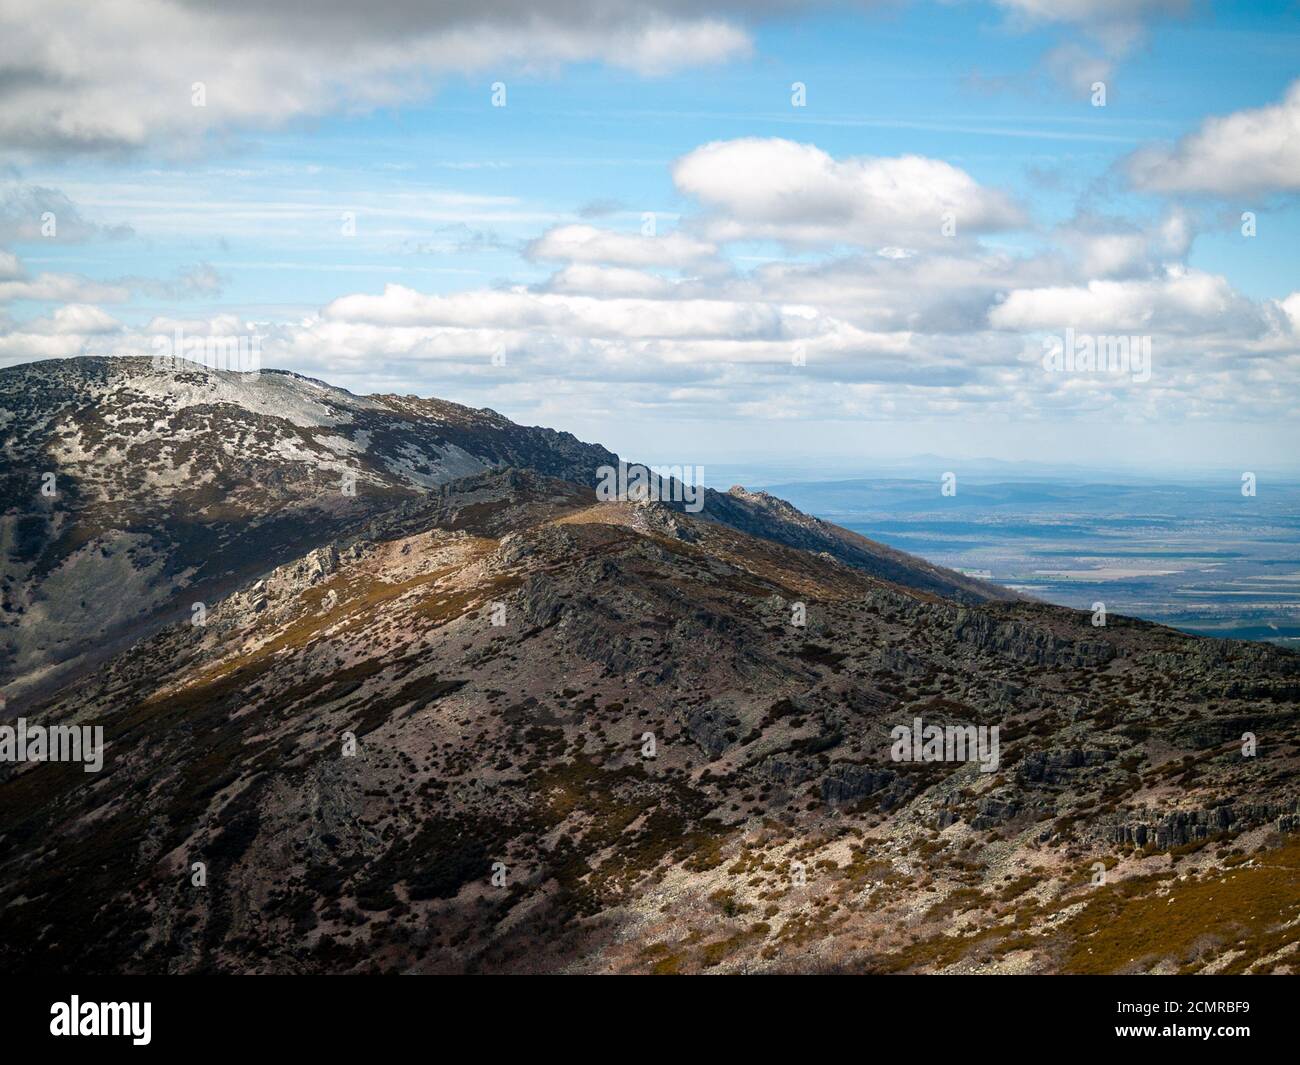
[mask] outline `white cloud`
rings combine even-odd
[[[1293,331],[1300,337],[1300,291],[1292,293],[1280,302],[1280,306],[1290,322]]]
[[[131,299],[133,292],[144,293],[157,298],[173,299],[196,295],[213,296],[221,291],[221,277],[210,264],[202,263],[188,271],[179,271],[172,281],[160,281],[150,278],[122,278],[103,282],[68,273],[44,272],[30,278],[17,255],[0,248],[0,304],[21,300],[88,304],[97,303],[125,303]]]
[[[447,73],[491,74],[493,78],[560,64],[597,61],[645,74],[657,74],[691,65],[721,62],[748,54],[752,45],[741,7],[721,0],[695,5],[667,0],[478,0],[474,3],[372,0],[362,5],[329,0],[304,6],[233,1],[215,4],[168,0],[123,0],[110,4],[88,4],[73,0],[6,0],[0,54],[6,89],[0,99],[0,141],[11,150],[32,153],[123,152],[151,145],[180,155],[232,127],[264,127],[299,117],[397,104],[431,96],[436,78]],[[194,106],[195,83],[203,84],[203,106]]]
[[[1114,59],[1109,56],[1095,54],[1076,42],[1071,41],[1058,46],[1047,53],[1042,60],[1042,65],[1048,73],[1078,97],[1092,93],[1094,84],[1109,82],[1115,67]]]
[[[716,256],[717,248],[713,244],[696,240],[679,232],[671,232],[658,237],[628,234],[581,224],[553,227],[528,246],[527,254],[532,259],[638,267],[687,267]]]
[[[706,234],[713,240],[771,239],[794,245],[918,246],[943,242],[945,217],[951,215],[957,235],[1013,228],[1023,223],[1022,213],[1003,194],[982,187],[964,171],[942,161],[918,156],[834,158],[815,146],[779,139],[748,138],[710,143],[685,155],[674,164],[673,177],[679,190],[698,199],[715,213],[706,221]]]
[[[62,242],[81,242],[98,238],[119,239],[131,236],[133,232],[129,226],[104,226],[85,220],[77,207],[61,190],[14,181],[0,182],[0,242],[40,240],[56,240]]]
[[[1103,233],[1095,235],[1081,235],[1079,239],[1082,266],[1085,272],[1096,277],[1111,277],[1130,273],[1145,266],[1148,241],[1143,233]]]
[[[1125,52],[1142,37],[1144,25],[1156,17],[1182,13],[1189,7],[1187,0],[995,0],[998,6],[1029,23],[1064,23],[1082,28],[1104,43],[1112,54]]]
[[[662,277],[637,270],[620,267],[606,267],[578,264],[565,267],[550,278],[544,286],[550,292],[604,296],[631,296],[658,298],[670,295],[676,287],[674,282]]]
[[[1226,413],[1285,416],[1300,385],[1300,293],[1280,302],[1248,300],[1216,276],[1175,266],[1148,278],[1072,281],[1077,264],[1061,253],[1025,258],[968,249],[894,259],[869,254],[820,264],[777,263],[748,276],[724,275],[671,283],[630,269],[569,265],[551,281],[576,290],[480,289],[441,296],[391,284],[378,294],[357,293],[334,300],[317,315],[294,324],[252,323],[234,315],[192,320],[155,319],[142,328],[119,323],[97,308],[74,304],[27,323],[0,322],[0,362],[87,353],[150,354],[155,336],[182,327],[187,335],[259,335],[264,365],[290,368],[361,391],[407,389],[519,410],[542,410],[554,396],[576,397],[605,421],[657,413],[682,418],[760,417],[912,419],[953,415],[1026,419],[1083,416],[1103,409],[1141,420]],[[1139,386],[1123,378],[1044,374],[1038,333],[1066,328],[1154,336],[1152,381]],[[649,296],[632,292],[651,280],[670,286]]]
[[[25,300],[88,303],[124,303],[130,299],[131,291],[126,285],[98,283],[76,275],[57,273],[41,273],[30,279],[21,277],[0,282],[0,304],[18,300]]]
[[[1028,419],[1086,414],[1110,406],[1134,419],[1202,415],[1209,412],[1289,413],[1300,385],[1300,294],[1279,302],[1244,298],[1222,277],[1185,267],[1195,227],[1179,208],[1144,223],[1082,214],[1048,233],[1043,250],[1018,254],[977,240],[978,230],[1022,223],[1016,208],[957,168],[933,159],[834,158],[814,147],[776,139],[707,144],[675,164],[677,187],[708,211],[658,239],[585,225],[552,227],[530,245],[532,258],[557,262],[557,273],[539,284],[431,294],[403,284],[343,295],[298,322],[251,322],[233,314],[178,322],[158,317],[144,326],[121,323],[100,307],[135,295],[210,294],[221,282],[210,266],[160,282],[131,277],[107,284],[64,274],[26,275],[16,257],[0,252],[0,300],[48,299],[64,305],[22,322],[0,313],[0,364],[75,354],[149,354],[158,334],[261,336],[263,365],[293,369],[359,390],[414,390],[521,412],[553,405],[561,421],[571,396],[609,423],[636,416],[914,419],[964,412],[974,417]],[[1150,333],[1156,339],[1152,380],[1140,390],[1124,379],[1055,377],[1042,371],[1038,333],[1069,327],[1099,333]],[[729,269],[717,242],[745,238],[830,247],[835,255],[771,261],[743,273]],[[956,214],[958,239],[939,236],[944,210]]]
[[[118,332],[123,327],[119,321],[98,307],[86,304],[67,304],[56,309],[51,316],[26,323],[23,332],[60,337],[78,336],[89,337],[102,336]]]
[[[615,65],[625,65],[644,74],[661,74],[687,66],[703,65],[750,54],[751,48],[750,37],[741,28],[720,20],[707,19],[692,23],[664,22],[627,33],[625,40],[626,55],[621,57],[613,50],[603,58]]]
[[[1293,82],[1281,102],[1261,108],[1244,110],[1205,120],[1199,129],[1170,146],[1149,146],[1134,153],[1128,160],[1128,174],[1135,185],[1146,190],[1168,193],[1204,193],[1228,196],[1261,193],[1300,191],[1300,81]]]
[[[1160,13],[1173,13],[1187,8],[1186,0],[995,0],[999,6],[1037,20],[1082,23],[1112,21],[1146,17]]]
[[[420,327],[430,329],[548,330],[576,337],[625,338],[672,338],[695,337],[738,339],[781,336],[787,323],[782,309],[767,304],[715,299],[685,298],[674,301],[669,314],[661,300],[616,297],[607,299],[518,290],[480,290],[444,296],[425,294],[403,286],[389,284],[379,296],[352,295],[331,302],[321,313],[326,320],[376,326]]]
[[[1026,331],[1062,329],[1067,326],[1098,333],[1132,332],[1215,333],[1228,328],[1252,332],[1262,326],[1250,302],[1236,294],[1224,277],[1184,268],[1171,268],[1164,277],[1150,280],[1094,280],[1085,285],[1021,289],[1010,292],[1002,302],[989,311],[989,322],[994,328]]]
[[[1159,221],[1144,227],[1131,224],[1121,224],[1090,216],[1078,217],[1057,231],[1057,239],[1074,257],[1077,275],[1086,280],[1154,276],[1163,272],[1164,268],[1185,258],[1195,237],[1195,229],[1190,215],[1181,208],[1172,208]]]

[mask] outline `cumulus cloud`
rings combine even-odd
[[[1067,284],[1074,278],[1064,257],[1053,254],[1024,258],[969,246],[944,253],[926,253],[899,258],[883,255],[857,255],[817,263],[780,262],[767,264],[749,276],[729,280],[723,289],[734,297],[811,305],[834,317],[873,332],[948,335],[986,330],[988,309],[1005,291],[1047,282]]]
[[[1162,193],[1202,193],[1227,196],[1250,194],[1300,191],[1300,80],[1293,82],[1280,103],[1209,118],[1195,131],[1172,145],[1146,147],[1131,155],[1127,164],[1129,177],[1139,188]]]
[[[1181,208],[1172,208],[1158,221],[1145,226],[1083,214],[1058,229],[1056,236],[1062,247],[1073,257],[1077,274],[1087,279],[1103,279],[1154,276],[1185,258],[1195,237],[1195,227],[1191,216]]]
[[[657,408],[680,417],[830,417],[917,418],[962,412],[979,417],[1068,417],[1108,409],[1139,417],[1289,410],[1300,375],[1300,293],[1282,301],[1252,301],[1220,277],[1174,265],[1151,277],[1079,282],[1073,256],[1048,252],[1030,258],[967,248],[892,258],[869,253],[820,263],[774,263],[749,275],[724,275],[674,282],[623,267],[569,264],[541,289],[476,289],[442,296],[399,285],[333,300],[316,315],[295,323],[254,323],[233,315],[181,321],[158,317],[143,327],[121,324],[98,308],[75,303],[23,324],[0,320],[0,363],[79,354],[149,354],[155,338],[181,326],[187,335],[259,336],[263,365],[287,367],[362,391],[410,387],[459,399],[477,395],[496,406],[537,410],[556,395],[609,417]],[[1076,377],[1043,372],[1040,335],[1069,327],[1099,333],[1153,335],[1153,377],[1139,387],[1123,376]]]
[[[1027,331],[1060,329],[1067,326],[1094,332],[1149,332],[1156,329],[1169,333],[1188,334],[1216,333],[1225,328],[1245,329],[1248,333],[1262,326],[1249,301],[1235,293],[1225,277],[1179,267],[1170,269],[1164,277],[1148,280],[1094,280],[1085,285],[1022,289],[1009,292],[1004,300],[989,311],[989,321],[995,328]]]
[[[581,337],[628,338],[702,337],[743,339],[757,337],[778,338],[784,331],[784,310],[767,304],[690,297],[674,301],[670,315],[659,300],[618,297],[573,296],[547,292],[483,290],[445,295],[424,294],[404,286],[389,284],[381,295],[353,295],[331,302],[322,312],[324,319],[382,326],[463,329],[543,329]]]
[[[171,280],[160,281],[155,279],[135,277],[123,280],[123,284],[129,284],[133,290],[159,299],[183,299],[191,297],[212,297],[220,294],[223,288],[223,277],[211,264],[205,262],[188,269],[178,270]]]
[[[279,125],[290,120],[428,99],[444,74],[509,75],[575,63],[598,62],[652,76],[686,67],[723,62],[753,54],[753,25],[758,19],[845,6],[832,0],[408,0],[321,0],[315,3],[267,3],[262,0],[118,0],[111,4],[88,4],[74,0],[6,0],[0,52],[0,141],[12,152],[39,154],[128,152],[150,146],[183,154],[231,130]],[[1065,23],[1112,43],[1133,38],[1151,14],[1181,6],[1161,0],[1103,3],[1002,0],[1002,6],[1024,21]]]
[[[52,315],[27,323],[23,330],[28,333],[62,337],[75,336],[94,337],[115,333],[122,328],[121,322],[98,307],[86,304],[69,304],[57,308]]]
[[[628,234],[581,224],[553,227],[528,246],[527,255],[532,259],[636,267],[689,267],[716,256],[717,249],[714,244],[697,240],[679,232],[671,232],[658,237]]]
[[[697,199],[713,212],[705,221],[705,233],[713,240],[773,239],[791,245],[936,245],[945,239],[945,221],[960,235],[1014,228],[1024,223],[1022,212],[1002,193],[981,187],[968,173],[943,161],[918,156],[834,158],[815,146],[782,139],[749,138],[709,143],[685,155],[674,164],[673,180],[680,191]]]
[[[995,0],[998,6],[1012,15],[1013,20],[1027,24],[1063,24],[1086,34],[1098,43],[1106,56],[1112,59],[1121,57],[1129,52],[1144,38],[1148,24],[1160,17],[1181,14],[1189,8],[1188,0]]]
[[[1110,79],[1115,68],[1115,57],[1107,54],[1099,54],[1084,47],[1077,42],[1066,42],[1052,49],[1042,58],[1042,67],[1060,84],[1064,86],[1074,95],[1081,96],[1091,93],[1096,82],[1106,83]]]
[[[0,47],[0,139],[10,150],[31,153],[120,153],[150,145],[181,153],[233,127],[258,127],[350,109],[389,106],[430,96],[439,76],[449,73],[505,74],[561,64],[597,61],[649,75],[737,58],[752,50],[749,17],[799,9],[797,0],[772,0],[754,5],[722,0],[484,0],[430,3],[420,0],[325,0],[311,4],[271,4],[239,0],[217,4],[192,0],[123,0],[110,4],[87,4],[71,0],[6,0]]]
[[[1280,306],[1296,334],[1300,337],[1300,292],[1294,292],[1280,302]]]
[[[0,301],[48,300],[60,305],[19,321],[19,307],[0,315],[0,364],[76,354],[148,354],[178,326],[189,336],[260,336],[263,365],[291,368],[359,391],[409,389],[521,411],[552,401],[559,419],[579,404],[607,419],[650,410],[688,417],[827,417],[918,418],[964,411],[977,417],[1062,417],[1114,406],[1135,417],[1291,409],[1300,379],[1300,293],[1282,301],[1249,300],[1219,276],[1185,266],[1196,225],[1181,208],[1144,222],[1085,214],[1041,235],[1045,246],[1018,253],[980,240],[978,234],[1026,224],[1016,206],[949,163],[920,157],[836,159],[810,144],[749,139],[709,144],[680,158],[672,172],[679,192],[695,201],[676,230],[657,238],[585,224],[552,227],[527,246],[532,260],[556,263],[554,275],[538,284],[429,293],[404,284],[342,295],[300,321],[254,322],[233,314],[189,320],[120,321],[102,307],[132,296],[204,296],[218,291],[222,278],[206,264],[163,280],[132,278],[103,283],[65,274],[28,274],[16,257],[0,250]],[[1139,390],[1126,379],[1047,374],[1041,364],[1041,332],[1077,331],[1154,335],[1154,374]],[[757,238],[825,253],[768,262],[745,271],[728,266],[726,242]],[[946,212],[957,222],[956,240],[941,236]]]
[[[658,298],[670,295],[676,287],[675,283],[663,277],[638,270],[621,267],[605,267],[580,264],[565,267],[550,278],[543,287],[548,292],[605,296],[632,296]]]

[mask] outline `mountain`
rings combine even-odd
[[[85,669],[164,622],[190,616],[193,603],[216,601],[246,580],[389,516],[422,508],[433,490],[472,474],[511,466],[583,485],[595,485],[599,468],[618,463],[617,455],[554,430],[520,427],[497,413],[430,399],[384,395],[363,397],[284,371],[248,374],[154,366],[147,358],[78,358],[0,369],[0,486],[5,504],[0,537],[8,561],[0,581],[0,680],[15,692],[44,691],[78,668]],[[752,534],[829,554],[891,580],[978,600],[1009,594],[812,519],[774,500],[741,492],[728,497],[710,491],[705,512]]]
[[[290,374],[163,373],[129,359],[56,361],[2,370],[7,712],[35,725],[102,726],[107,747],[99,773],[68,761],[0,764],[0,963],[10,972],[1291,971],[1300,939],[1300,814],[1293,782],[1300,754],[1300,657],[1269,645],[1202,639],[1114,614],[1105,619],[1013,596],[809,517],[761,492],[707,492],[699,514],[672,503],[597,500],[596,469],[619,460],[604,448],[437,400],[354,395]],[[929,759],[910,738],[936,725],[979,746]],[[55,473],[56,496],[39,494],[44,472]]]

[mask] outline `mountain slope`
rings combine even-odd
[[[0,369],[0,558],[0,681],[13,693],[50,691],[64,677],[170,620],[190,615],[194,603],[211,603],[247,579],[365,526],[377,516],[420,507],[430,490],[484,470],[513,467],[593,486],[599,468],[619,461],[613,453],[554,430],[520,427],[497,413],[419,397],[360,396],[280,370],[248,375],[204,369],[155,369],[147,358],[81,358]],[[784,543],[822,550],[889,579],[980,599],[1009,594],[954,574],[754,497],[709,493],[706,514]]]
[[[68,763],[0,764],[0,963],[8,972],[227,972],[1294,971],[1300,946],[1300,816],[1294,784],[1300,757],[1300,657],[1267,645],[1201,639],[1116,615],[1095,629],[1088,614],[1028,601],[958,601],[720,521],[658,503],[597,503],[588,484],[527,469],[487,469],[404,497],[213,600],[203,624],[167,624],[35,703],[13,700],[33,724],[101,724],[108,744],[101,773]],[[999,728],[997,763],[897,760],[893,729],[928,724]],[[738,493],[740,503],[778,511],[780,535],[794,537],[810,520]]]

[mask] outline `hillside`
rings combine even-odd
[[[285,373],[241,383],[202,371],[173,380],[153,376],[147,360],[80,360],[0,370],[4,441],[7,712],[41,723],[102,724],[108,745],[102,773],[59,762],[0,767],[0,962],[9,972],[1293,971],[1300,938],[1300,811],[1293,782],[1300,757],[1300,657],[1271,646],[1202,639],[1113,614],[1101,629],[1085,614],[1017,598],[813,519],[762,493],[710,493],[699,515],[663,503],[596,502],[592,470],[617,458],[603,448],[440,401],[357,396]],[[998,728],[997,762],[896,760],[894,728],[924,723]],[[41,502],[37,470],[56,469],[61,494]],[[188,603],[206,595],[205,620],[194,625]],[[351,471],[356,495],[335,491]]]

